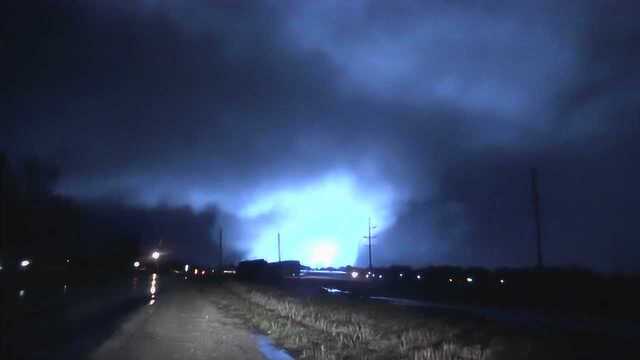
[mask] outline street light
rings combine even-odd
[[[353,271],[352,273],[351,271],[351,277],[355,279],[356,278],[360,275],[359,274],[357,271]]]
[[[140,262],[139,261],[135,261],[133,264],[134,268],[138,268],[140,266]]]
[[[158,251],[154,251],[151,256],[154,260],[158,260],[160,256],[160,253]]]
[[[28,267],[31,263],[30,260],[25,259],[20,262],[20,266],[23,268],[24,268]]]

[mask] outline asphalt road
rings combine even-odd
[[[208,298],[215,295],[215,290],[198,287],[197,284],[172,284],[175,288],[152,299],[142,308],[130,315],[119,327],[112,336],[96,349],[91,355],[91,359],[227,359],[264,359],[257,345],[256,337],[247,330],[240,321],[230,318],[216,308]]]
[[[64,288],[64,301],[49,306],[33,301],[39,306],[33,307],[27,296],[36,292],[27,288],[26,294],[13,309],[14,316],[5,338],[7,346],[0,358],[5,359],[231,359],[267,359],[269,343],[250,332],[242,322],[225,314],[215,306],[215,296],[221,291],[219,286],[183,279],[167,274],[153,278],[149,275],[141,275],[136,279],[128,279],[125,286],[113,286],[109,288],[77,289],[70,287]],[[36,307],[42,311],[31,311]]]

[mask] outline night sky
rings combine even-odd
[[[215,261],[218,228],[223,227],[230,261],[251,258],[277,259],[275,237],[281,232],[284,259],[298,259],[309,265],[367,264],[365,241],[369,216],[375,225],[374,265],[404,264],[411,265],[445,264],[491,266],[530,266],[535,264],[535,236],[531,202],[530,169],[539,171],[544,257],[547,265],[580,265],[603,271],[639,271],[640,147],[636,139],[640,132],[640,26],[638,1],[284,1],[56,1],[8,1],[0,5],[0,118],[0,149],[14,159],[36,156],[60,169],[54,192],[92,208],[116,209],[113,221],[133,227],[154,226],[151,242],[160,237],[184,260]],[[146,211],[162,216],[140,216]]]

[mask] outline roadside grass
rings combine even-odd
[[[534,359],[533,344],[529,338],[511,336],[506,337],[488,323],[474,320],[450,319],[436,315],[430,316],[405,308],[325,297],[317,298],[297,298],[272,288],[245,285],[238,283],[225,284],[225,295],[215,300],[228,311],[247,320],[252,326],[271,337],[277,344],[285,348],[300,359],[401,359],[424,360],[449,360]]]

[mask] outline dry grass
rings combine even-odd
[[[215,302],[236,316],[244,318],[252,326],[271,337],[276,343],[285,348],[300,359],[402,359],[425,360],[500,360],[601,358],[636,359],[638,354],[629,354],[626,349],[627,343],[612,342],[606,338],[572,335],[554,335],[542,336],[520,331],[516,335],[512,329],[507,332],[494,324],[479,320],[457,319],[396,306],[370,303],[342,298],[327,297],[311,298],[297,298],[272,288],[249,286],[237,283],[228,283],[215,297]]]
[[[251,287],[240,284],[227,284],[226,289],[227,301],[222,300],[227,309],[245,318],[255,327],[266,334],[301,359],[360,359],[471,360],[506,359],[514,357],[499,356],[500,350],[492,348],[492,338],[481,334],[481,327],[475,324],[438,318],[428,318],[393,306],[359,303],[330,298],[314,299],[299,299],[269,288]]]

